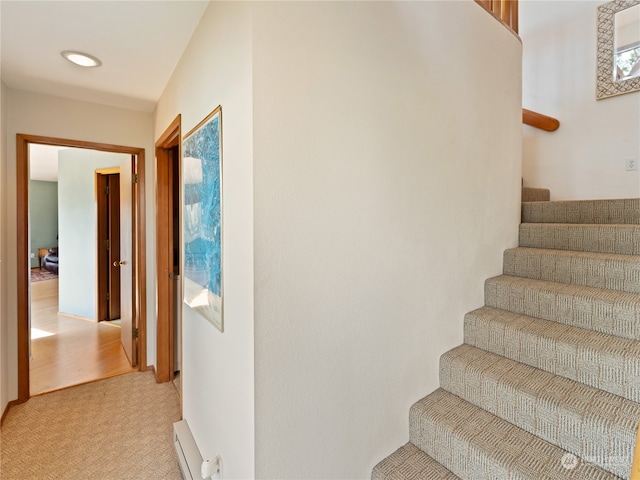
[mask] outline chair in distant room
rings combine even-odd
[[[48,251],[43,260],[44,268],[49,271],[57,275],[58,274],[59,264],[58,247],[51,247]]]

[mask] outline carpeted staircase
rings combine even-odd
[[[503,275],[485,281],[485,306],[464,316],[464,344],[442,355],[440,362],[440,388],[412,406],[409,413],[410,441],[374,467],[372,479],[594,479],[629,478],[640,412],[640,220],[640,199],[550,202],[523,202],[519,247],[504,252]]]

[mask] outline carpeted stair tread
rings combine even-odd
[[[529,202],[550,201],[550,190],[545,188],[523,187],[522,188],[521,202]]]
[[[569,251],[538,248],[520,247],[506,250],[503,256],[503,274],[541,280],[598,288],[603,288],[632,293],[640,293],[640,256]]]
[[[632,199],[596,200],[537,202],[522,203],[522,223],[571,223],[594,224],[640,224],[640,198]]]
[[[440,388],[413,405],[410,410],[410,442],[377,465],[372,478],[398,479],[437,478],[438,469],[445,468],[442,478],[483,479],[601,479],[628,478],[640,419],[640,198],[611,200],[522,202],[519,247],[504,251],[503,275],[487,279],[484,284],[485,306],[467,314],[464,320],[464,344],[443,354],[440,359]],[[522,195],[542,193],[545,201],[547,192],[526,192]]]
[[[371,478],[374,480],[460,480],[459,478],[413,444],[409,442],[384,459],[374,467]]]
[[[637,294],[590,287],[570,285],[506,275],[485,280],[485,305],[516,313],[575,326],[634,340],[640,340],[640,298]]]
[[[524,247],[529,247],[580,251],[584,252],[607,253],[630,255],[640,255],[640,225],[606,224],[541,223],[540,223],[521,223],[519,234],[519,246]]]
[[[640,421],[640,404],[583,384],[468,345],[462,345],[442,355],[440,362],[440,387],[516,426],[595,464],[619,476],[625,476],[630,472],[637,428]]]
[[[465,315],[464,339],[467,344],[584,384],[640,403],[640,342],[510,312],[489,307],[483,307]]]
[[[410,441],[461,478],[477,480],[514,479],[569,479],[612,480],[619,477],[590,463],[578,460],[575,465],[566,461],[574,457],[564,450],[440,388],[412,406],[410,412]]]

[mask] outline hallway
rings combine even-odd
[[[110,377],[136,370],[130,366],[120,342],[120,327],[58,314],[58,279],[36,282],[31,284],[31,341],[30,392],[31,396],[37,395],[76,385]]]
[[[181,476],[172,441],[172,424],[180,419],[180,402],[171,383],[157,384],[151,371],[131,373],[31,398],[28,402],[12,406],[0,431],[0,478],[7,480],[39,479],[80,480],[95,478],[106,480],[180,480]]]

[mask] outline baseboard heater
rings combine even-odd
[[[182,475],[185,480],[203,480],[201,473],[201,467],[203,463],[203,459],[197,446],[186,420],[181,420],[173,424],[174,430],[174,445]]]

